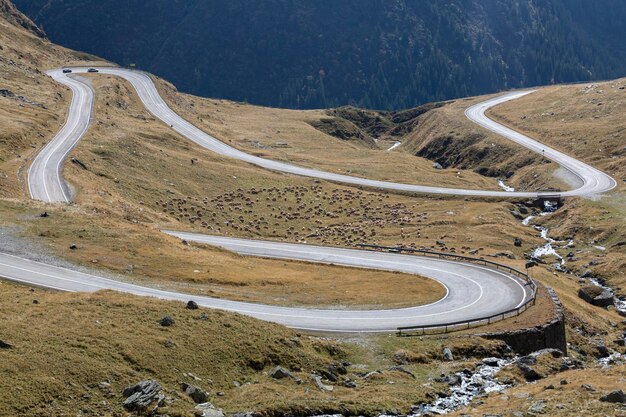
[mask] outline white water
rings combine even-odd
[[[498,181],[498,185],[505,191],[510,192],[514,192],[516,188],[506,185],[503,180],[499,179]]]
[[[498,359],[498,366],[492,366],[485,364],[479,366],[477,370],[469,374],[462,372],[455,373],[460,379],[461,383],[451,387],[450,394],[446,397],[441,397],[429,404],[425,404],[420,406],[418,411],[407,417],[417,417],[425,414],[429,415],[434,414],[436,415],[445,414],[467,405],[475,396],[487,393],[498,392],[510,387],[510,385],[502,384],[495,379],[495,376],[502,367],[509,364],[514,360],[508,360]]]
[[[401,145],[401,142],[397,141],[392,145],[392,146],[387,149],[387,151],[390,151],[396,148]]]
[[[560,244],[561,249],[572,247],[574,243],[573,239],[567,242],[563,241],[556,241],[548,236],[549,230],[543,226],[534,225],[533,227],[540,232],[541,237],[546,240],[546,244],[537,248],[533,251],[532,256],[536,258],[541,258],[545,256],[553,256],[560,260],[558,266],[562,267],[565,263],[565,260],[555,249],[553,245]],[[621,299],[615,296],[614,290],[607,286],[603,285],[598,281],[592,278],[588,280],[593,284],[609,291],[614,295],[614,303],[617,310],[626,313],[626,299]],[[551,206],[546,206],[545,210],[539,216],[544,216],[550,214],[557,209]],[[535,217],[531,215],[522,220],[522,225],[529,225],[530,221]],[[604,251],[604,247],[595,247]]]
[[[562,267],[565,263],[564,258],[556,251],[553,245],[558,244],[564,244],[564,241],[557,241],[553,239],[548,236],[548,229],[544,227],[535,225],[533,226],[536,230],[540,231],[540,235],[545,241],[546,239],[546,244],[535,249],[532,254],[532,257],[540,259],[545,256],[553,256],[559,259],[560,264]],[[560,248],[569,247],[574,243],[571,241],[566,244],[561,246]]]
[[[626,313],[626,299],[621,299],[616,296],[615,295],[614,290],[610,287],[604,285],[597,280],[591,277],[588,281],[594,285],[604,289],[610,291],[614,298],[614,304],[617,310]]]

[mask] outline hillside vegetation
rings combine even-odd
[[[362,242],[413,246],[484,257],[522,268],[528,253],[544,243],[534,228],[520,224],[520,217],[539,213],[533,203],[385,193],[267,171],[202,150],[153,118],[142,106],[129,84],[113,77],[84,75],[97,95],[92,126],[71,155],[82,163],[66,163],[64,175],[76,191],[74,204],[46,204],[30,200],[23,180],[30,159],[63,124],[71,93],[44,75],[47,68],[76,64],[106,63],[91,56],[66,50],[41,38],[41,31],[4,0],[0,0],[0,172],[0,251],[142,284],[227,298],[287,305],[402,307],[439,298],[443,289],[434,282],[407,275],[238,256],[215,248],[186,244],[159,231],[166,228],[235,236],[351,247]],[[195,405],[181,384],[193,384],[227,414],[251,411],[262,417],[329,414],[373,416],[410,413],[413,406],[447,396],[457,373],[473,373],[484,357],[512,358],[504,343],[478,337],[479,332],[536,328],[554,317],[556,308],[541,284],[537,303],[520,316],[462,333],[400,338],[394,335],[309,335],[235,314],[106,291],[93,294],[66,294],[0,282],[0,416],[130,415],[123,407],[123,389],[142,380],[157,380],[166,399],[159,415],[192,417]],[[369,175],[476,187],[495,186],[495,176],[503,176],[517,187],[539,187],[550,184],[554,167],[470,124],[462,110],[481,97],[390,113],[347,108],[307,112],[264,108],[229,101],[204,99],[179,93],[170,83],[154,78],[168,103],[195,124],[234,146],[278,159],[342,170],[353,160],[360,166],[353,175]],[[542,359],[535,367],[544,381],[528,385],[515,365],[502,371],[501,380],[516,387],[499,395],[478,398],[460,413],[489,413],[506,403],[512,411],[525,410],[540,400],[553,415],[564,415],[573,406],[590,415],[611,415],[617,408],[598,399],[608,391],[623,385],[623,359],[605,360],[607,368],[597,359],[613,351],[626,353],[623,341],[626,324],[616,311],[591,305],[577,296],[581,283],[576,275],[555,270],[553,256],[531,271],[536,281],[554,288],[564,306],[569,358]],[[563,223],[573,233],[589,233],[589,238],[576,235],[576,256],[613,285],[623,270],[622,240],[623,198],[620,190],[599,201],[568,200],[564,208],[538,221]],[[615,174],[621,171],[589,146],[586,158]],[[294,375],[279,380],[270,376],[277,365]],[[476,149],[494,170],[482,173],[484,162],[474,157]],[[383,150],[396,140],[404,142],[391,153]],[[569,363],[580,369],[561,373],[561,365]],[[454,360],[443,361],[444,346],[450,349]],[[619,124],[620,108],[615,108],[613,122]],[[443,169],[432,168],[432,160],[440,162]],[[580,386],[591,382],[594,392]],[[560,378],[571,382],[561,388]]]
[[[16,4],[45,30],[53,41],[73,49],[91,52],[124,65],[132,63],[171,81],[183,91],[203,96],[225,98],[265,105],[295,108],[335,107],[348,104],[369,108],[396,109],[413,107],[421,103],[497,91],[501,89],[574,81],[605,79],[624,75],[626,49],[620,39],[626,38],[626,3],[620,0],[552,0],[546,1],[472,0],[418,1],[394,0],[346,0],[338,1],[277,0],[254,2],[242,0],[195,1],[146,0],[122,3],[114,0],[17,0]]]

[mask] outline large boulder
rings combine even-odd
[[[593,305],[603,307],[607,307],[614,304],[614,298],[612,293],[608,290],[598,286],[591,285],[580,288],[578,292],[578,296],[582,299]]]
[[[277,366],[271,370],[269,374],[269,376],[275,379],[294,378],[296,377],[288,370],[280,366]]]
[[[543,378],[545,377],[527,364],[518,361],[517,365],[519,369],[524,377],[528,382],[533,382]]]
[[[165,397],[161,392],[161,388],[158,382],[154,380],[145,380],[124,389],[123,395],[126,399],[123,403],[124,408],[129,411],[142,411],[154,403],[157,407],[163,405]]]
[[[443,360],[446,361],[453,361],[454,359],[453,355],[450,349],[451,348],[445,347],[443,350]]]
[[[617,391],[613,391],[606,395],[600,398],[600,401],[614,403],[626,403],[626,394],[621,390],[615,390]]]
[[[182,389],[196,404],[207,403],[209,398],[208,393],[200,388],[196,386],[185,383],[184,382],[181,386]]]
[[[201,404],[196,405],[194,415],[198,417],[224,417],[224,413],[223,410],[214,406],[210,402],[206,402]]]

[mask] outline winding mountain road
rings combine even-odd
[[[166,232],[172,235],[188,240],[222,247],[240,254],[387,270],[421,275],[437,280],[447,288],[446,296],[432,304],[408,308],[379,310],[350,310],[295,308],[241,302],[172,292],[108,279],[94,275],[53,266],[0,253],[0,275],[14,281],[61,290],[89,292],[105,289],[110,289],[142,296],[181,301],[193,300],[202,306],[232,311],[295,328],[310,330],[334,332],[372,332],[395,331],[397,327],[430,325],[475,318],[516,308],[532,296],[532,289],[522,280],[504,272],[478,265],[400,254],[307,245],[206,236],[192,233]]]
[[[546,193],[536,192],[517,192],[463,189],[427,186],[366,179],[298,166],[251,155],[230,146],[199,129],[173,111],[160,96],[151,78],[146,73],[119,68],[101,67],[98,73],[118,76],[131,83],[148,111],[186,138],[206,149],[224,156],[250,163],[265,169],[353,185],[405,192],[467,196],[534,198]],[[90,118],[94,92],[78,74],[87,72],[87,68],[73,68],[73,74],[65,74],[59,69],[47,72],[51,77],[72,89],[74,98],[68,112],[68,120],[62,130],[34,160],[29,171],[28,182],[32,198],[49,202],[68,202],[68,188],[62,177],[63,161],[85,131]],[[574,190],[547,193],[564,197],[596,194],[608,191],[616,186],[616,182],[609,176],[586,164],[497,123],[486,117],[484,113],[487,109],[501,103],[518,98],[533,91],[522,91],[505,94],[470,107],[465,113],[470,120],[554,161],[580,178],[582,185]]]
[[[360,332],[392,331],[398,327],[434,325],[461,320],[469,320],[514,309],[525,303],[533,294],[533,290],[522,279],[503,271],[470,263],[381,252],[231,238],[170,231],[163,231],[178,238],[221,247],[243,255],[326,263],[363,268],[380,269],[420,275],[436,280],[447,288],[446,296],[433,304],[401,309],[373,310],[350,310],[291,308],[225,300],[184,294],[122,282],[0,253],[0,276],[16,281],[66,291],[93,291],[109,289],[145,296],[184,301],[192,299],[203,306],[233,311],[296,328],[321,331]],[[306,168],[253,156],[229,146],[202,131],[178,115],[163,101],[150,77],[142,72],[107,67],[99,69],[100,73],[122,77],[133,85],[146,108],[156,117],[190,140],[211,151],[271,170],[354,185],[408,192],[495,197],[539,197],[543,193],[475,190],[433,187],[365,179]],[[62,178],[63,162],[89,126],[95,94],[84,78],[74,75],[87,72],[87,68],[73,68],[73,74],[65,74],[60,70],[48,71],[49,76],[72,89],[73,96],[65,125],[53,139],[35,158],[28,172],[28,186],[32,198],[48,202],[71,202],[70,188]],[[545,155],[580,178],[582,184],[578,189],[549,194],[563,196],[586,195],[606,192],[617,185],[612,178],[598,170],[488,119],[484,113],[489,107],[531,93],[527,91],[506,94],[470,107],[465,113],[469,119],[525,147]]]

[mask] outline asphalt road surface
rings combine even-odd
[[[496,314],[520,306],[532,296],[532,290],[520,279],[501,271],[474,264],[399,254],[275,242],[249,240],[176,232],[166,232],[182,239],[218,246],[245,255],[316,262],[417,274],[437,280],[447,288],[446,296],[435,303],[411,308],[363,311],[280,307],[194,296],[130,284],[0,253],[0,276],[23,283],[67,291],[93,291],[109,289],[145,296],[184,301],[192,299],[203,306],[233,311],[296,328],[325,331],[354,332],[389,331],[404,326],[434,325]],[[538,197],[543,193],[455,189],[396,183],[359,178],[306,168],[253,156],[229,146],[197,128],[170,109],[160,96],[150,77],[146,73],[117,68],[99,68],[100,73],[122,77],[133,85],[146,108],[156,117],[190,140],[211,151],[271,170],[360,186],[408,192],[499,197]],[[87,68],[73,68],[73,73],[68,75],[59,70],[49,71],[49,76],[72,89],[73,97],[65,125],[53,139],[35,158],[29,170],[28,185],[32,198],[48,202],[71,202],[71,190],[62,177],[63,164],[69,153],[88,128],[95,94],[85,79],[74,74],[86,73]],[[527,91],[505,94],[467,109],[466,114],[471,120],[523,146],[545,155],[580,178],[582,186],[574,190],[548,194],[564,196],[597,194],[612,189],[617,184],[611,177],[587,165],[488,119],[483,113],[490,107],[531,92]]]
[[[436,303],[403,309],[363,310],[293,308],[224,300],[215,298],[189,295],[136,285],[45,264],[5,254],[0,254],[0,275],[17,282],[66,291],[92,292],[102,289],[109,289],[142,296],[149,296],[163,299],[184,301],[193,300],[202,306],[232,311],[299,329],[335,332],[373,332],[394,331],[400,326],[421,326],[477,318],[515,308],[531,297],[532,291],[523,281],[503,272],[477,265],[416,256],[338,248],[207,236],[187,233],[166,232],[180,238],[222,247],[240,254],[388,270],[422,275],[437,280],[447,288],[447,294]]]
[[[254,156],[232,147],[215,138],[199,129],[174,112],[160,96],[152,80],[146,73],[124,69],[103,67],[98,69],[100,73],[118,76],[130,82],[136,90],[145,107],[155,116],[186,138],[209,150],[222,155],[250,163],[265,169],[353,185],[406,192],[471,196],[534,198],[545,194],[563,196],[591,195],[608,191],[616,186],[616,182],[611,177],[588,165],[497,123],[487,118],[484,114],[485,110],[493,106],[522,96],[532,91],[526,91],[509,93],[470,107],[465,113],[469,119],[503,136],[556,162],[579,178],[582,184],[579,188],[563,192],[526,192],[461,189],[406,184],[360,178],[307,168]],[[84,132],[89,123],[94,92],[77,74],[88,72],[86,68],[73,68],[73,73],[68,76],[59,69],[47,72],[56,80],[72,88],[74,97],[65,126],[32,163],[28,178],[29,189],[33,198],[49,202],[65,202],[69,199],[67,186],[62,177],[63,161]]]

